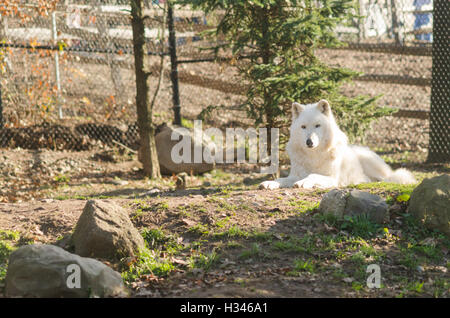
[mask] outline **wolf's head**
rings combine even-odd
[[[332,147],[336,137],[342,137],[343,133],[338,128],[335,121],[328,100],[320,100],[319,103],[304,105],[294,102],[292,105],[292,123],[290,131],[290,142],[303,149],[313,151],[318,149],[323,150],[327,150]]]

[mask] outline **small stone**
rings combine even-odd
[[[192,274],[193,274],[197,276],[203,274],[204,272],[204,270],[199,268],[194,268],[193,270],[192,268],[192,272],[191,270]]]
[[[347,278],[343,278],[343,281],[347,283],[352,283],[354,280],[354,278],[350,277],[345,277]]]
[[[129,183],[128,181],[119,179],[113,179],[112,182],[113,184],[122,186],[124,185],[128,185]]]
[[[150,190],[146,192],[145,191],[145,195],[152,195],[157,194],[161,192],[161,190],[157,188],[154,188]]]

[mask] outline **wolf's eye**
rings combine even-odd
[[[315,128],[319,128],[320,126],[320,124],[316,124],[315,127]]]
[[[301,126],[302,129],[306,129],[306,126],[304,125]]]

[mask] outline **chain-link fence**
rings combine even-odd
[[[66,149],[80,150],[92,147],[98,142],[117,142],[135,148],[137,141],[133,48],[129,6],[127,1],[83,1],[67,0],[44,12],[36,5],[19,2],[17,11],[1,12],[0,28],[1,104],[1,120],[0,147],[8,147]],[[366,17],[338,27],[337,31],[341,39],[349,44],[339,49],[318,49],[317,56],[330,64],[349,68],[364,73],[351,83],[342,86],[342,93],[349,96],[364,95],[382,95],[378,104],[401,109],[393,116],[381,120],[368,132],[367,143],[381,153],[402,152],[402,159],[425,160],[428,148],[429,122],[432,76],[433,0],[359,0],[359,15]],[[217,25],[221,13],[207,15],[184,7],[174,6],[174,26],[176,33],[176,52],[170,52],[167,12],[164,1],[147,1],[146,37],[153,91],[162,68],[162,84],[155,103],[154,115],[157,122],[173,122],[173,106],[180,106],[183,120],[196,118],[201,111],[211,105],[223,105],[227,111],[214,115],[215,125],[220,127],[237,125],[242,126],[251,123],[237,106],[243,103],[245,89],[234,66],[236,62],[232,55],[217,56],[200,49],[211,45],[200,33]],[[448,103],[439,109],[449,112]],[[160,69],[161,54],[164,62]],[[448,27],[444,35],[448,38]]]

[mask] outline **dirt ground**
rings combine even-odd
[[[438,234],[427,231],[410,222],[406,213],[406,206],[394,200],[399,194],[411,192],[413,188],[386,184],[373,184],[359,187],[380,195],[391,203],[391,221],[384,225],[341,223],[325,219],[318,213],[317,208],[324,191],[285,189],[270,191],[257,190],[257,184],[267,177],[259,175],[257,167],[250,165],[221,166],[204,176],[188,176],[187,189],[176,190],[174,178],[169,176],[158,182],[143,178],[140,166],[133,155],[118,149],[106,149],[87,152],[67,152],[12,150],[1,150],[0,231],[12,231],[21,237],[10,242],[14,246],[30,243],[51,243],[70,249],[68,239],[88,199],[113,200],[129,210],[132,221],[141,232],[154,253],[151,258],[127,260],[126,265],[106,263],[121,272],[131,292],[131,297],[448,297],[449,279],[448,239]],[[373,263],[379,264],[382,269],[382,289],[369,289],[366,285],[366,266]],[[410,165],[418,179],[449,172],[448,165]],[[3,287],[0,276],[0,295]]]

